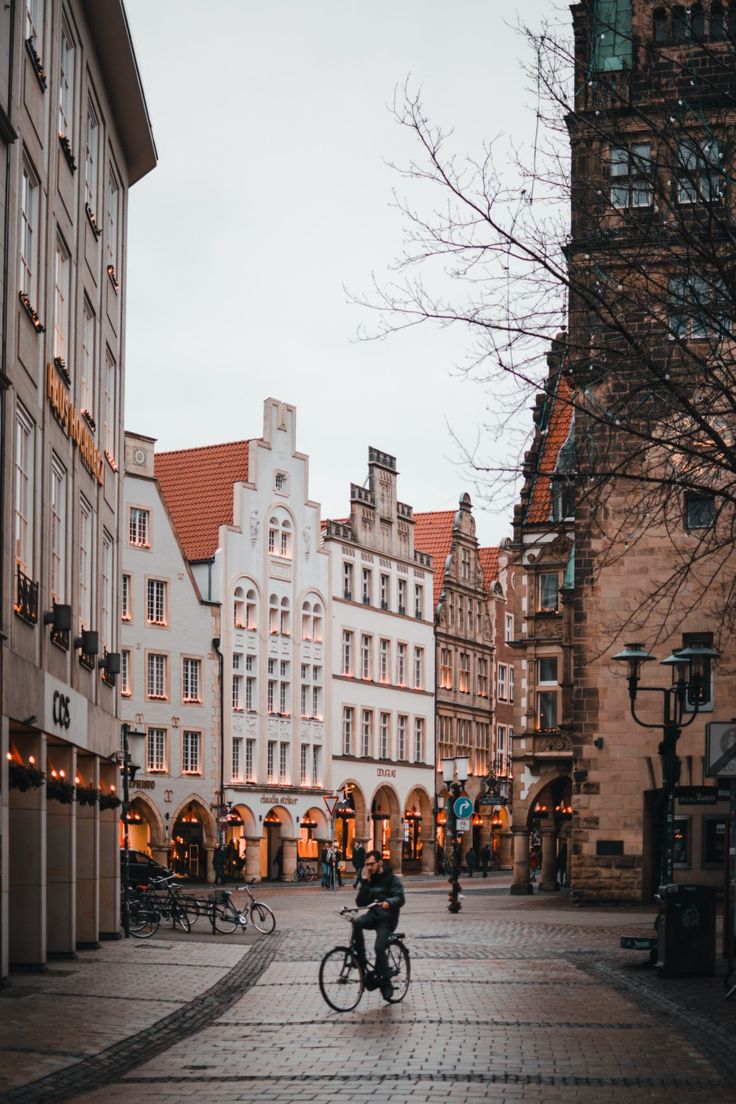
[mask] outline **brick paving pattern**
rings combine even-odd
[[[317,982],[319,959],[330,946],[348,941],[349,929],[335,914],[353,895],[274,889],[268,895],[280,923],[275,937],[209,940],[168,934],[145,948],[108,944],[97,967],[110,972],[114,983],[98,995],[80,995],[90,966],[66,962],[48,978],[16,978],[14,987],[48,992],[0,1002],[3,1025],[10,1016],[11,1034],[0,1033],[0,1087],[12,1086],[0,1101],[72,1100],[84,1104],[186,1100],[287,1102],[347,1100],[352,1104],[433,1104],[451,1093],[453,1104],[491,1102],[629,1104],[736,1104],[736,1001],[724,1002],[722,979],[662,979],[643,965],[646,956],[619,951],[619,935],[651,931],[651,909],[577,909],[564,897],[513,899],[481,885],[467,889],[461,915],[447,914],[445,889],[409,882],[409,902],[401,921],[412,956],[412,983],[404,1003],[387,1006],[376,992],[366,993],[355,1011],[340,1016],[322,1001]],[[51,1002],[55,1013],[38,1041],[38,1009],[22,1011],[33,1000]],[[114,1043],[106,1041],[114,1026],[106,1007],[117,1002],[123,1010]]]

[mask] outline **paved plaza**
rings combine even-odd
[[[46,975],[13,975],[12,985],[0,994],[0,1103],[69,1100],[87,1104],[170,1101],[341,1101],[348,1104],[425,1104],[450,1098],[454,1102],[672,1102],[676,1104],[736,1104],[736,1000],[724,1002],[723,965],[713,979],[661,979],[645,962],[645,954],[619,951],[620,934],[650,934],[653,908],[576,907],[565,894],[511,898],[505,877],[466,882],[462,913],[448,914],[446,882],[407,879],[408,901],[400,922],[412,954],[412,983],[404,1003],[387,1006],[377,992],[366,993],[357,1009],[343,1016],[330,1010],[320,996],[316,973],[323,952],[350,934],[337,909],[354,898],[350,887],[333,894],[316,887],[263,887],[260,893],[277,912],[276,934],[215,936],[196,929],[189,937],[161,929],[154,940],[116,942],[53,965]]]

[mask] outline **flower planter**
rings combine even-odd
[[[45,777],[44,772],[39,768],[35,766],[22,764],[12,760],[9,765],[9,787],[25,792],[32,788],[37,789],[43,784]]]

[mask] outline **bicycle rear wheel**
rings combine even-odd
[[[158,911],[140,902],[130,902],[129,907],[128,930],[130,935],[139,938],[149,938],[155,934],[159,927],[160,917]]]
[[[327,953],[320,964],[319,975],[319,984],[322,995],[327,1004],[337,1012],[348,1012],[355,1008],[361,999],[365,985],[364,974],[353,951],[346,947],[336,947]]]
[[[233,933],[238,925],[238,920],[236,915],[229,906],[215,906],[214,919],[215,929],[222,934],[229,934]]]
[[[255,901],[250,906],[249,914],[251,922],[257,931],[266,934],[270,933],[275,929],[276,923],[275,916],[270,907],[261,902]]]
[[[387,955],[389,967],[389,979],[393,988],[393,995],[388,999],[388,1003],[399,1003],[405,996],[410,983],[411,971],[409,954],[403,943],[398,940],[390,940],[387,949]]]

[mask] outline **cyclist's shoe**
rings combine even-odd
[[[382,997],[387,1001],[390,1001],[393,996],[394,990],[392,983],[388,980],[384,980],[380,985]]]
[[[374,971],[367,971],[365,975],[365,986],[368,991],[372,991],[378,988],[382,983]]]

